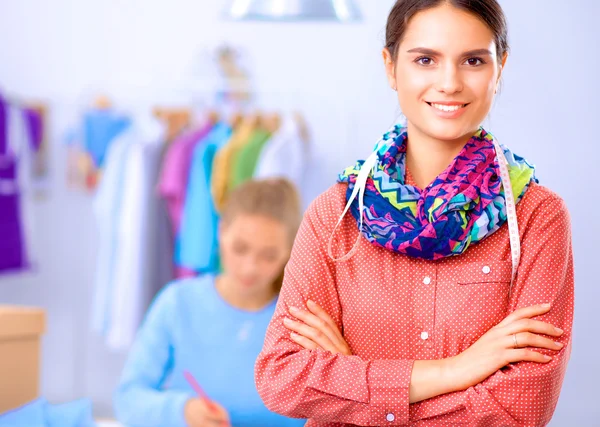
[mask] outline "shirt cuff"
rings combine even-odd
[[[408,423],[410,403],[409,398],[409,390],[414,360],[378,360],[370,363],[368,374],[368,379],[370,398],[370,415],[371,425],[376,426],[387,426],[404,425]]]
[[[168,421],[170,427],[188,427],[187,423],[184,416],[184,411],[185,405],[189,399],[193,398],[193,396],[186,393],[182,393],[171,391],[169,391],[170,396],[169,397],[170,402],[165,409],[164,419]]]

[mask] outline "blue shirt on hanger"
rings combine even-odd
[[[83,143],[86,150],[92,157],[96,166],[103,167],[106,153],[112,141],[116,137],[130,126],[131,120],[126,116],[111,110],[95,109],[85,113],[83,127]]]
[[[216,153],[230,138],[232,131],[231,127],[225,123],[221,122],[216,124],[212,130],[194,149],[187,187],[187,191],[182,216],[180,229],[175,244],[175,264],[200,273],[217,271],[219,266],[217,237],[218,217],[211,194],[211,181],[213,160]]]
[[[129,427],[185,427],[184,406],[188,399],[198,397],[182,375],[187,370],[192,374],[210,398],[220,404],[229,412],[232,427],[299,427],[305,425],[305,420],[287,418],[269,411],[264,405],[255,387],[254,376],[254,364],[262,348],[267,327],[275,310],[276,300],[259,311],[253,312],[237,309],[227,303],[216,290],[214,276],[205,275],[198,278],[186,279],[167,285],[155,299],[137,336],[127,361],[115,398],[115,412],[119,421]]]

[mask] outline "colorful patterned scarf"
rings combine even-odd
[[[499,229],[506,221],[506,204],[492,135],[481,128],[477,131],[450,165],[424,191],[405,183],[405,169],[407,138],[407,129],[397,124],[375,145],[376,163],[366,182],[361,232],[368,241],[377,246],[413,257],[431,260],[462,254],[472,244],[476,244]],[[513,192],[518,203],[535,177],[534,168],[524,159],[510,152],[506,147],[502,146],[508,166]],[[363,161],[359,161],[356,165],[345,169],[340,175],[337,181],[349,183],[346,198],[350,201]],[[351,212],[360,224],[358,199],[351,204]]]

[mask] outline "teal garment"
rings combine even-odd
[[[138,334],[127,361],[115,398],[115,412],[118,420],[128,427],[186,427],[183,413],[186,400],[197,396],[183,376],[184,371],[189,371],[199,383],[209,398],[221,404],[229,413],[233,427],[299,427],[304,425],[304,420],[286,418],[270,411],[265,407],[255,387],[254,376],[254,364],[262,348],[267,327],[274,313],[276,300],[258,312],[250,312],[234,308],[222,299],[215,287],[214,275],[207,275],[196,278],[180,280],[165,287],[155,299]]]
[[[232,130],[230,126],[222,122],[216,124],[210,133],[196,145],[193,152],[180,228],[175,244],[175,264],[198,273],[217,272],[219,264],[217,234],[218,222],[219,218],[214,205],[211,193],[211,180],[214,155],[228,140],[231,135]]]

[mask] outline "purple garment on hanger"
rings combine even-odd
[[[16,178],[17,177],[16,162],[15,156],[5,155],[0,155],[0,272],[11,270],[19,270],[27,267],[27,261],[25,255],[22,225],[20,221],[20,203]]]
[[[44,130],[43,125],[42,115],[37,111],[31,108],[25,108],[22,112],[26,125],[28,133],[30,144],[30,149],[37,152],[41,146],[43,135]]]
[[[8,106],[0,93],[0,155],[3,155],[7,154],[7,135],[8,128],[7,130],[8,112]]]
[[[25,256],[24,237],[20,216],[20,204],[17,177],[17,165],[15,156],[8,149],[7,130],[8,106],[0,95],[0,272],[5,272],[11,270],[20,270],[27,267],[27,260]]]

